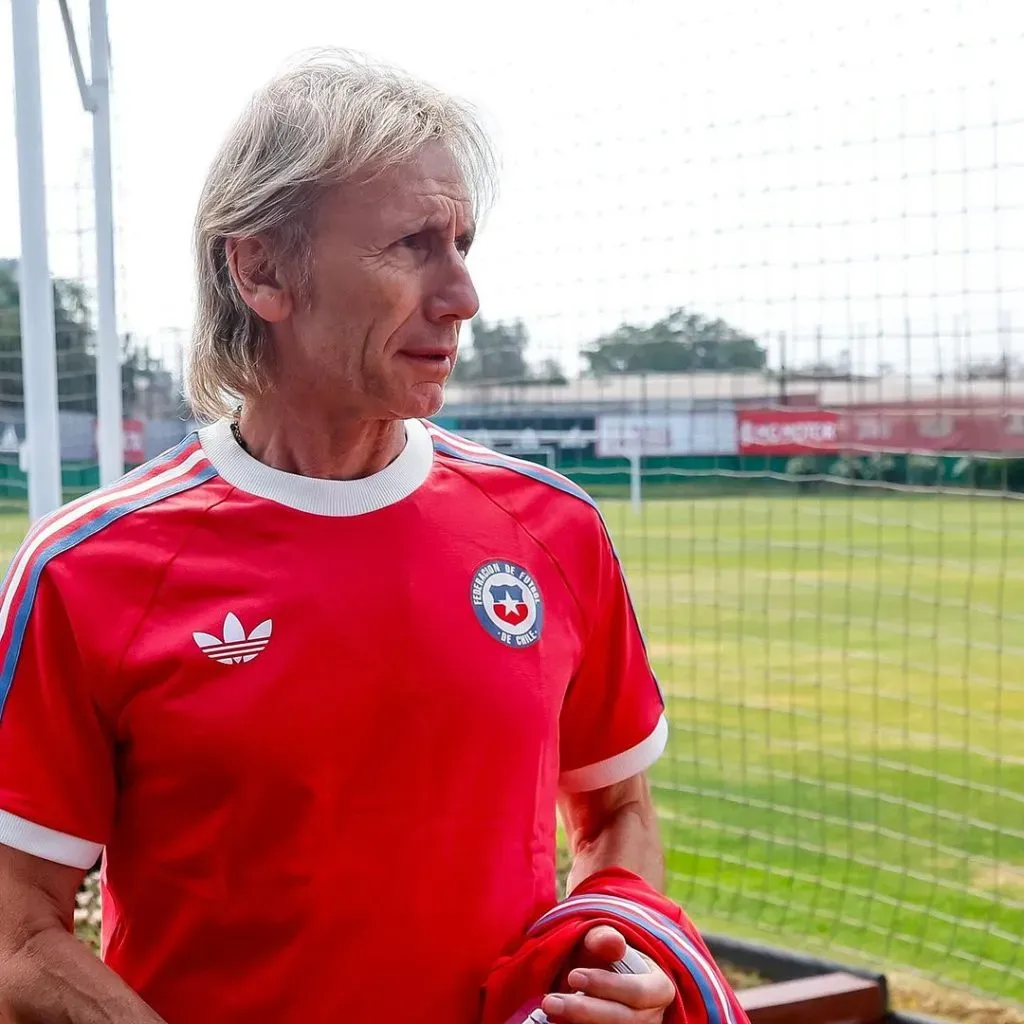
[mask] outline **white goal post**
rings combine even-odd
[[[57,387],[55,330],[47,239],[46,194],[44,173],[39,24],[39,0],[12,0],[12,17],[21,248],[19,264],[23,374],[28,471],[29,516],[32,521],[60,506],[62,500]],[[116,326],[115,277],[109,91],[109,47],[106,0],[90,0],[90,80],[86,80],[67,1],[58,0],[83,106],[93,119],[93,177],[96,236],[97,311],[96,356],[98,432],[97,441],[101,484],[109,484],[123,473],[121,362]]]

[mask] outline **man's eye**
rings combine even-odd
[[[406,236],[401,239],[399,244],[404,248],[419,250],[425,248],[427,242],[422,233],[417,233]]]

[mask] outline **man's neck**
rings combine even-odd
[[[288,473],[323,479],[350,480],[364,478],[384,469],[400,455],[406,443],[404,422],[396,420],[372,420],[338,417],[329,418],[302,410],[279,408],[277,403],[261,398],[245,402],[239,422],[239,430],[249,453],[265,465]]]

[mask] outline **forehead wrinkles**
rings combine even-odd
[[[417,205],[421,214],[428,224],[440,227],[462,226],[470,222],[471,214],[471,205],[467,198],[438,193],[420,195]]]
[[[436,209],[439,204],[445,204],[449,209],[455,206],[464,209],[471,206],[471,199],[463,181],[456,179],[431,177],[410,176],[399,173],[389,181],[381,181],[378,195],[381,200],[400,207],[415,206]]]
[[[408,167],[394,169],[368,181],[337,185],[319,226],[322,230],[330,230],[334,224],[347,231],[389,232],[393,230],[409,230],[427,225],[439,229],[460,233],[475,230],[473,201],[464,183],[458,179],[410,174]]]

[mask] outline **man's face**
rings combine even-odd
[[[444,386],[455,364],[460,324],[477,313],[479,302],[464,261],[474,234],[472,203],[456,162],[444,147],[430,144],[411,161],[387,171],[368,184],[335,187],[322,199],[313,221],[310,301],[295,306],[287,324],[274,331],[274,376],[277,384],[305,402],[324,403],[325,413],[374,419],[425,417],[434,414],[442,405]]]

